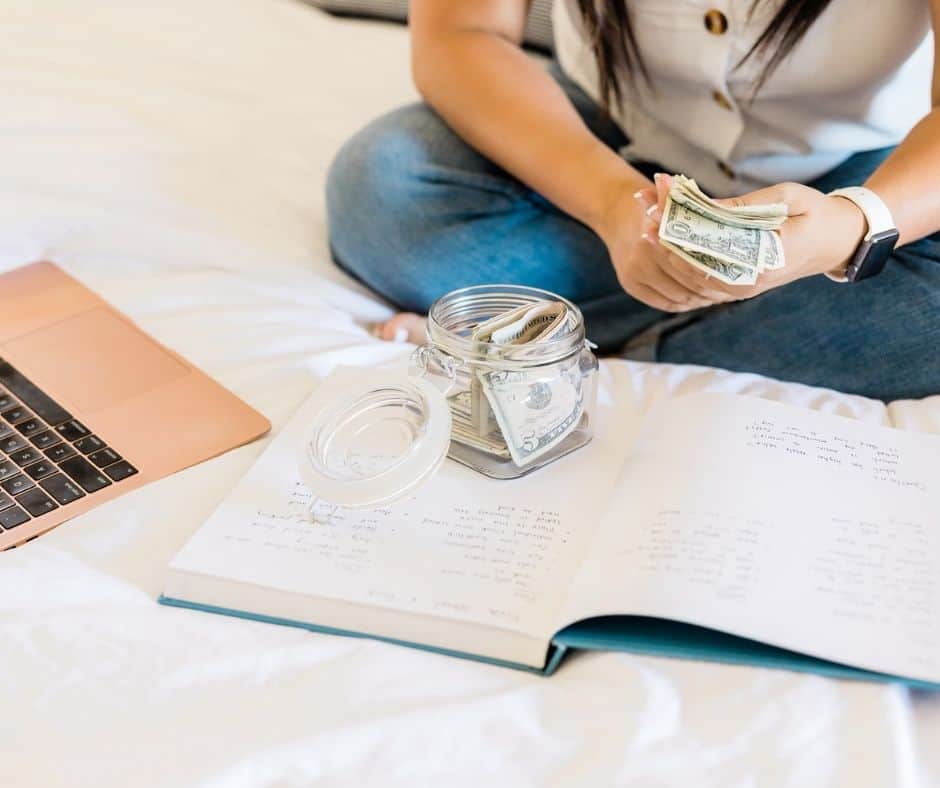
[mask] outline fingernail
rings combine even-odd
[[[638,200],[642,200],[643,198],[643,194],[642,190],[639,190],[633,194],[634,199]]]
[[[405,327],[401,327],[396,330],[392,341],[396,343],[403,343],[407,342],[408,338],[408,331]]]
[[[646,211],[646,215],[652,217],[658,210],[658,205],[651,205]]]

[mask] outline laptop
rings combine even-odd
[[[0,550],[20,545],[75,516],[138,487],[260,437],[271,428],[267,419],[178,355],[152,339],[125,316],[51,262],[39,262],[0,275]]]

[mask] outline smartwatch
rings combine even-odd
[[[877,194],[865,187],[847,187],[830,192],[828,196],[837,196],[850,200],[861,210],[867,221],[867,232],[845,269],[842,275],[826,273],[827,277],[838,282],[855,282],[875,276],[883,270],[899,239],[899,234],[889,209]]]

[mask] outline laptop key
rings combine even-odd
[[[64,443],[60,443],[48,449],[44,452],[49,459],[55,462],[59,462],[76,454],[75,450],[71,445]]]
[[[56,466],[50,462],[44,460],[27,466],[24,470],[27,475],[34,480],[39,480],[48,476],[57,471]]]
[[[16,497],[16,502],[34,517],[38,517],[59,508],[57,504],[41,490],[37,488],[24,493]]]
[[[30,440],[38,449],[45,449],[60,442],[61,440],[60,436],[56,433],[50,430],[47,430],[36,435],[31,436]]]
[[[0,451],[4,452],[9,455],[28,446],[26,439],[16,433],[5,438],[0,439]]]
[[[0,526],[4,529],[11,529],[24,523],[30,521],[30,516],[17,506],[5,509],[4,511],[0,511]]]
[[[121,460],[123,458],[110,447],[106,447],[89,455],[88,458],[93,464],[101,468],[111,465]]]
[[[14,502],[12,498],[8,495],[6,493],[0,492],[0,510],[2,510],[12,506]]]
[[[9,424],[16,424],[32,417],[34,414],[22,405],[16,405],[0,414]]]
[[[93,435],[90,435],[74,442],[74,445],[77,450],[83,454],[87,455],[93,452],[95,452],[105,447],[105,443],[99,438]]]
[[[82,457],[76,456],[60,462],[58,466],[88,493],[95,492],[111,484],[110,480],[96,469]]]
[[[22,468],[25,465],[29,465],[30,463],[42,458],[42,455],[39,450],[30,446],[28,446],[21,451],[16,451],[10,455],[10,459]]]
[[[2,392],[0,395],[0,411],[7,409],[17,402],[10,394],[6,392]]]
[[[19,468],[12,462],[8,460],[2,460],[0,463],[0,482],[19,473]]]
[[[73,442],[90,434],[89,430],[81,423],[74,419],[55,427],[56,431],[66,440]]]
[[[6,423],[7,422],[0,421],[0,438],[5,438],[13,433],[13,427]]]
[[[42,480],[39,485],[56,500],[61,505],[65,505],[86,496],[82,489],[64,475],[60,473]]]
[[[7,389],[14,394],[44,420],[51,425],[57,425],[70,419],[72,415],[59,405],[28,379],[7,362],[0,358],[0,382]]]
[[[0,482],[0,487],[8,494],[15,496],[35,486],[34,482],[25,475],[21,474]]]
[[[16,425],[16,429],[25,437],[30,438],[35,435],[46,430],[47,428],[43,422],[36,418],[31,418]]]
[[[138,473],[137,469],[125,460],[123,460],[105,468],[104,471],[113,481],[117,482],[127,478]]]

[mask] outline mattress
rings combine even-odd
[[[166,564],[265,447],[263,440],[138,490],[0,557],[0,784],[12,786],[176,786],[571,786],[920,786],[940,784],[940,698],[883,686],[738,667],[600,653],[574,657],[552,680],[391,646],[157,606]],[[4,0],[0,57],[0,271],[41,258],[52,259],[94,288],[152,333],[268,415],[278,429],[335,363],[372,365],[401,358],[409,348],[373,341],[363,325],[390,314],[387,306],[340,273],[329,261],[322,192],[326,166],[345,137],[377,113],[416,97],[409,81],[406,32],[393,26],[332,18],[293,0]],[[857,397],[711,369],[625,363],[635,383],[632,407],[645,409],[660,398],[703,389],[743,392],[882,423],[888,416],[884,405]],[[940,432],[940,398],[892,405],[891,418],[902,428]]]

